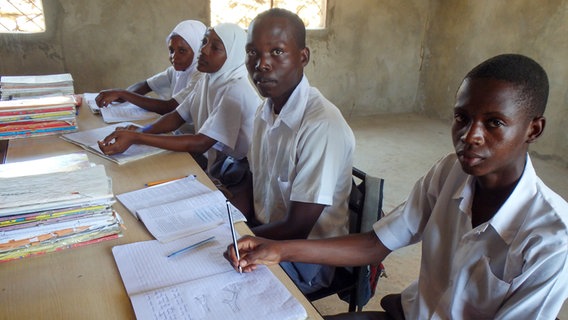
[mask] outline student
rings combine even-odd
[[[351,187],[353,155],[355,143],[354,135],[338,109],[315,88],[311,86],[303,72],[304,68],[309,63],[310,52],[305,43],[305,27],[301,19],[293,13],[282,9],[271,9],[257,16],[250,25],[246,47],[247,59],[246,65],[251,79],[262,96],[268,98],[255,115],[253,140],[249,157],[253,179],[254,217],[250,217],[253,232],[257,235],[273,239],[316,239],[347,234],[348,213],[347,202]],[[286,264],[282,266],[304,293],[312,292],[329,285],[333,277],[335,267],[309,264]]]
[[[544,112],[548,96],[548,79],[542,67],[530,58],[516,54],[503,54],[485,61],[468,73],[457,91],[452,132],[455,152],[438,161],[429,172],[417,182],[406,202],[377,222],[372,232],[317,241],[274,241],[247,236],[239,241],[240,262],[236,261],[234,250],[229,247],[226,254],[234,266],[238,264],[247,272],[254,270],[257,264],[273,264],[282,261],[297,261],[347,266],[379,263],[393,250],[422,241],[422,257],[419,278],[399,295],[390,296],[382,301],[390,316],[378,312],[341,315],[336,318],[399,319],[554,319],[568,295],[568,203],[550,189],[537,177],[528,154],[528,146],[542,134],[545,124]]]
[[[223,23],[206,31],[200,51],[197,69],[205,74],[197,83],[193,92],[177,108],[141,130],[132,130],[135,128],[119,128],[99,143],[101,150],[108,155],[124,152],[133,144],[142,144],[174,151],[204,153],[208,161],[207,169],[211,175],[226,184],[238,184],[243,172],[248,172],[248,162],[246,157],[250,144],[254,112],[261,100],[248,79],[244,64],[246,35],[245,31],[235,24]],[[193,118],[197,134],[163,135],[176,129]],[[231,176],[225,177],[227,166]]]
[[[172,65],[162,72],[146,80],[137,83],[126,89],[113,89],[101,91],[95,99],[98,107],[105,107],[115,101],[127,101],[149,111],[155,112],[163,115],[174,110],[187,96],[201,75],[197,70],[197,52],[206,29],[202,22],[193,20],[186,20],[178,24],[168,36],[166,41],[169,51],[169,60]],[[155,92],[160,98],[144,96],[151,92]]]

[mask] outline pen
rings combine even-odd
[[[188,176],[183,176],[181,177],[171,178],[167,179],[163,179],[150,182],[146,183],[145,186],[148,187],[153,186],[164,183],[181,179],[185,178]],[[197,177],[194,175],[189,175],[191,176],[195,178]]]
[[[228,212],[229,220],[233,241],[233,243],[236,255],[238,261],[240,261],[240,257],[237,242],[236,233],[234,228],[233,219],[231,213],[230,207],[229,200],[226,200],[227,212]],[[243,274],[242,273],[242,268],[239,264],[238,270],[239,268],[239,273]]]
[[[177,251],[173,252],[166,257],[169,258],[177,255],[190,250],[193,249],[197,248],[211,241],[216,237],[212,236],[208,238],[191,245],[187,247],[181,249]]]

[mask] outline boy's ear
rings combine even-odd
[[[301,52],[300,52],[302,64],[305,68],[309,62],[310,56],[310,51],[308,47],[303,47],[305,48],[301,49]]]
[[[531,120],[530,124],[529,125],[527,139],[527,143],[531,143],[537,140],[537,139],[543,132],[545,127],[546,121],[545,117],[543,116],[538,116]]]

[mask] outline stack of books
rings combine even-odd
[[[76,116],[76,108],[77,102],[73,96],[70,95],[66,96],[54,96],[16,100],[0,101],[0,139],[8,139],[64,133],[77,131]]]
[[[90,163],[85,153],[81,153],[10,164],[0,165],[0,262],[12,260],[85,245],[119,237],[122,233],[122,218],[111,208],[114,201],[111,179],[106,175],[104,166]]]
[[[1,100],[10,100],[42,96],[61,95],[70,95],[74,94],[73,77],[68,73],[63,74],[41,75],[13,76],[4,76],[0,77],[0,94]]]

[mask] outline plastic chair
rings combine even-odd
[[[368,265],[350,268],[341,267],[337,267],[335,273],[334,278],[330,286],[306,295],[309,301],[315,301],[331,295],[336,294],[343,300],[349,302],[349,312],[360,311],[373,295],[376,284],[383,271],[382,263],[381,265]],[[349,219],[350,229],[350,233],[360,233],[372,230],[373,223],[379,220],[383,215],[382,207],[383,203],[383,197],[384,179],[373,177],[354,167],[353,168],[353,183],[349,201],[349,207],[350,215]]]

